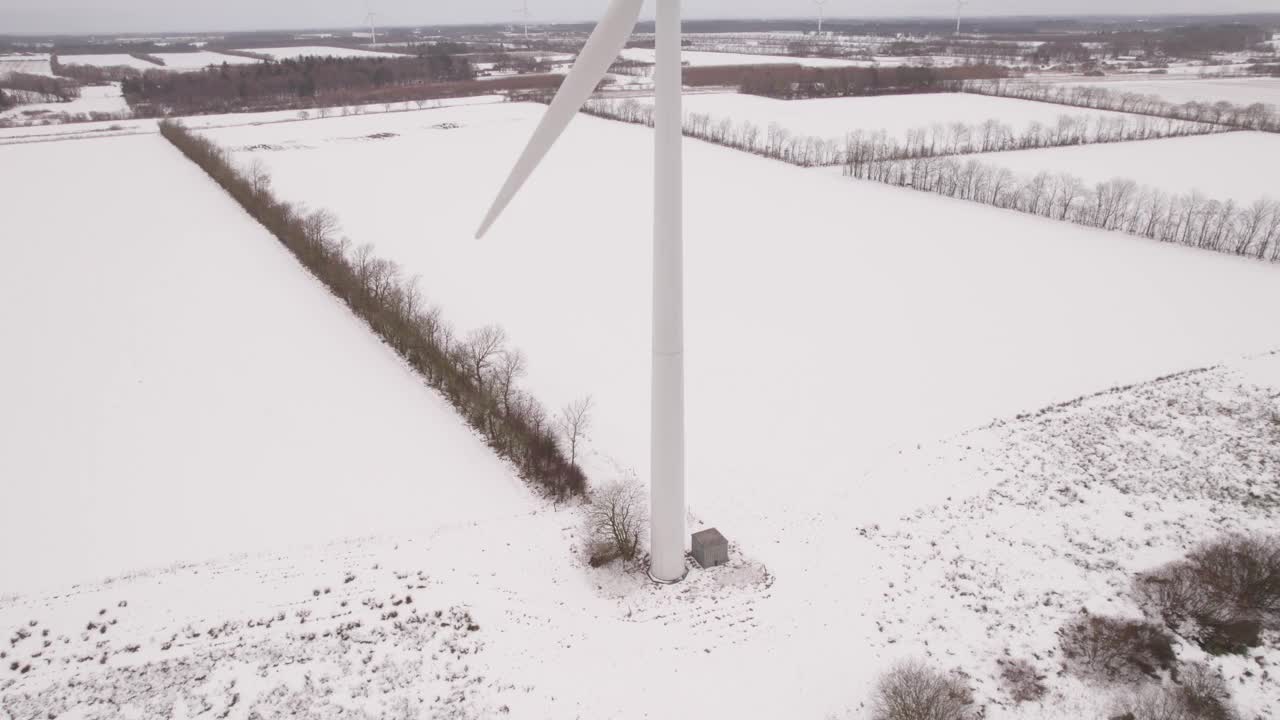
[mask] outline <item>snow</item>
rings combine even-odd
[[[164,61],[167,69],[178,71],[198,70],[210,66],[219,66],[225,63],[231,65],[255,64],[261,61],[252,58],[207,51],[175,53],[154,53],[156,57]]]
[[[688,478],[692,512],[763,562],[777,582],[749,614],[757,625],[729,671],[742,691],[719,714],[820,716],[838,706],[903,648],[882,645],[871,619],[883,591],[855,532],[958,494],[985,492],[996,473],[955,472],[907,463],[931,442],[1016,414],[1106,388],[1279,346],[1280,332],[1267,309],[1280,300],[1280,268],[802,170],[689,140],[687,222]],[[590,393],[597,406],[589,465],[598,481],[626,471],[646,477],[648,397],[650,132],[642,128],[580,117],[489,238],[472,241],[475,226],[543,109],[509,104],[435,112],[430,124],[405,116],[326,120],[289,126],[214,130],[208,134],[243,161],[264,160],[281,195],[335,210],[348,234],[421,275],[428,295],[465,331],[498,318],[530,360],[529,388],[553,408]],[[666,688],[645,701],[652,717],[712,710]],[[670,664],[705,678],[682,654]],[[357,141],[375,133],[396,133],[394,139]],[[387,177],[374,187],[360,178]],[[607,146],[609,166],[597,161]]]
[[[333,57],[390,57],[401,56],[401,54],[344,47],[318,46],[290,46],[292,47],[269,48],[248,48],[243,51],[270,56],[276,60],[293,59],[310,56]]]
[[[1274,180],[1275,168],[1258,159],[1280,156],[1280,135],[1256,132],[1233,132],[1214,135],[984,154],[981,158],[984,162],[1030,177],[1041,171],[1053,173],[1065,172],[1079,177],[1091,184],[1118,177],[1135,180],[1140,184],[1179,194],[1199,191],[1209,198],[1248,204],[1264,196],[1280,199]]]
[[[3,430],[29,457],[57,442],[56,465],[98,460],[64,450],[85,421],[68,414],[49,438],[38,423],[93,387],[128,388],[91,363],[152,369],[174,397],[135,391],[165,406],[152,436],[135,435],[142,412],[93,447],[133,466],[159,462],[188,473],[222,462],[222,472],[188,495],[153,488],[145,503],[127,496],[142,483],[130,476],[98,504],[137,533],[169,532],[167,552],[191,563],[51,593],[0,594],[0,629],[35,633],[9,648],[29,674],[0,669],[0,711],[23,717],[58,715],[109,693],[137,716],[163,715],[178,701],[195,714],[379,717],[864,717],[871,680],[892,661],[911,654],[969,674],[987,719],[1104,717],[1110,691],[1057,675],[1055,628],[1080,608],[1134,614],[1126,579],[1219,531],[1275,528],[1280,366],[1280,329],[1271,319],[1280,297],[1280,268],[787,166],[700,142],[686,140],[689,481],[693,529],[714,524],[732,540],[734,562],[667,589],[574,559],[579,521],[572,508],[535,501],[487,457],[447,463],[447,419],[419,419],[436,401],[273,244],[192,168],[163,173],[176,201],[139,216],[110,165],[143,166],[149,179],[180,158],[153,136],[86,141],[104,159],[79,170],[85,143],[60,142],[0,149],[29,174],[0,176],[4,196],[34,206],[48,186],[88,203],[88,212],[19,217],[20,257],[0,274],[0,319],[41,356],[1,375],[29,410]],[[460,331],[499,321],[531,362],[527,388],[552,408],[591,393],[597,409],[586,461],[596,481],[647,469],[651,135],[647,129],[580,116],[485,241],[471,239],[476,224],[544,108],[502,104],[207,130],[241,162],[262,158],[284,198],[336,211],[352,239],[402,263]],[[197,563],[176,518],[200,535],[208,514],[260,513],[283,526],[264,539],[251,521],[233,525],[258,552]],[[1224,670],[1247,717],[1264,716],[1280,703],[1275,649],[1211,661]],[[993,686],[1004,653],[1035,659],[1054,691],[1041,707],[1012,708]],[[476,487],[441,486],[430,469],[391,491],[379,468],[415,451],[414,468],[448,468]],[[58,542],[122,543],[98,527],[59,522]],[[277,457],[278,471],[249,486],[241,458]],[[46,318],[61,311],[96,334],[71,340]],[[325,543],[355,533],[358,513],[380,516],[376,537]],[[343,502],[350,508],[313,534],[298,526]],[[234,289],[207,276],[229,266],[237,272]],[[1035,412],[1127,382],[1138,386]],[[1152,377],[1225,362],[1223,366],[1151,383]],[[344,473],[329,465],[357,453],[363,464]],[[63,491],[43,507],[65,508],[80,495]],[[321,394],[291,388],[345,378]],[[56,373],[59,383],[18,383],[35,373]],[[397,523],[413,511],[425,516],[419,529]],[[112,560],[123,573],[138,560],[126,552]],[[104,228],[118,228],[119,243],[100,243]],[[231,416],[245,428],[207,426]]]
[[[802,65],[808,67],[849,67],[859,65],[854,61],[836,58],[814,58],[772,55],[759,55],[685,50],[682,55],[683,63],[693,66],[723,66],[783,64],[792,65]],[[622,59],[638,62],[655,63],[655,50],[651,48],[626,48],[619,54]]]
[[[67,55],[59,54],[58,58],[60,63],[64,65],[83,65],[99,67],[109,67],[122,66],[144,71],[162,69],[159,65],[139,59],[127,54],[99,54]]]
[[[848,133],[861,131],[866,135],[883,129],[889,137],[904,141],[909,131],[959,123],[974,127],[994,118],[1012,127],[1019,134],[1035,122],[1050,127],[1062,116],[1083,117],[1093,120],[1100,117],[1122,115],[1118,113],[1023,100],[964,93],[923,94],[793,100],[783,100],[738,93],[688,94],[684,100],[684,112],[709,114],[715,122],[728,117],[735,122],[750,121],[763,131],[776,122],[796,136],[809,136],[842,142]],[[652,97],[636,99],[641,103],[652,104]]]
[[[104,86],[81,86],[81,96],[69,102],[52,102],[20,105],[0,113],[0,119],[16,119],[20,121],[34,111],[43,111],[48,113],[73,115],[95,113],[108,113],[126,116],[130,114],[130,110],[122,94],[120,83],[112,83]]]
[[[0,77],[16,72],[35,75],[52,76],[49,54],[0,54]]]
[[[421,530],[525,512],[530,498],[517,478],[456,415],[218,187],[160,137],[148,136],[0,148],[0,193],[13,207],[48,208],[50,193],[76,210],[14,213],[7,218],[7,260],[0,269],[0,323],[7,337],[0,384],[0,473],[6,520],[0,527],[0,596],[93,580],[131,570],[398,529]],[[166,201],[138,212],[136,183],[119,182],[121,167],[165,192]]]
[[[0,128],[0,145],[96,138],[99,137],[158,133],[158,121],[149,119],[69,123]],[[181,118],[189,127],[202,128],[300,122],[300,110],[191,116]],[[427,108],[436,108],[501,103],[507,101],[503,95],[479,95],[428,101]],[[385,102],[381,104],[327,108],[323,111],[337,117],[346,112],[350,114],[386,113]],[[395,103],[391,112],[398,113],[409,111],[420,112],[416,103]],[[306,112],[308,118],[319,116],[321,109],[313,109]]]
[[[1259,103],[1280,107],[1280,79],[1273,78],[1157,79],[1142,77],[1141,79],[1119,78],[1103,81],[1063,83],[1072,86],[1094,86],[1120,93],[1130,92],[1145,95],[1155,95],[1170,103],[1181,104],[1193,101],[1207,103],[1222,101],[1244,106]]]

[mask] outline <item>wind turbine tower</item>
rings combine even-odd
[[[377,42],[376,27],[376,20],[377,14],[366,4],[367,13],[364,21],[369,25],[371,38],[371,46],[376,47]]]
[[[650,577],[660,583],[676,583],[685,577],[685,482],[683,245],[681,0],[656,0],[655,132],[651,375],[650,496]],[[612,0],[604,16],[590,36],[481,225],[476,238],[485,234],[512,200],[601,81],[631,35],[645,0]]]
[[[821,35],[823,26],[825,11],[825,6],[830,0],[812,0],[818,9],[818,27],[817,29],[818,35]]]
[[[956,9],[956,24],[955,35],[959,36],[961,32],[961,24],[963,9],[968,3],[968,0],[957,0]]]
[[[529,36],[529,26],[530,12],[528,0],[524,0],[520,12],[523,22],[523,34],[526,41]]]

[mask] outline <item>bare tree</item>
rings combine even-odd
[[[248,181],[254,194],[260,195],[269,191],[271,187],[271,178],[267,169],[266,165],[261,158],[255,158],[250,164],[246,171],[245,177]]]
[[[644,530],[647,524],[647,493],[635,478],[614,481],[594,491],[586,512],[586,530],[592,545],[590,549],[592,564],[596,565],[619,557],[629,561],[635,559],[639,552]]]
[[[485,384],[485,378],[492,364],[502,356],[504,344],[506,340],[505,333],[500,326],[490,325],[474,331],[470,334],[461,349],[470,372],[478,387],[483,388]]]
[[[576,465],[576,456],[577,450],[591,424],[591,416],[592,398],[588,396],[571,403],[562,408],[556,422],[557,428],[564,437],[569,446],[570,454],[570,463]]]
[[[526,368],[525,356],[518,350],[509,350],[504,352],[497,364],[494,373],[497,394],[502,403],[503,413],[509,416],[513,404],[516,382],[525,374]]]

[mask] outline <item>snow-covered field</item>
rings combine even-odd
[[[88,122],[59,125],[42,125],[0,128],[0,145],[33,143],[127,135],[158,133],[158,121],[150,119]],[[301,110],[192,116],[182,119],[189,127],[202,128],[299,122]],[[506,101],[502,95],[478,95],[474,96],[430,101],[427,107],[446,107],[501,103]],[[343,107],[306,110],[307,117],[319,117],[322,112],[329,115],[387,113],[385,104]],[[417,103],[394,103],[392,113],[417,109]]]
[[[400,54],[387,52],[345,47],[317,46],[290,46],[292,47],[269,48],[249,48],[245,51],[269,56],[277,60],[290,59],[310,56],[333,57],[392,57]]]
[[[1133,179],[1141,184],[1180,194],[1199,191],[1209,198],[1247,204],[1267,195],[1280,200],[1280,186],[1276,182],[1274,165],[1264,159],[1280,157],[1280,135],[1256,132],[1235,132],[1203,136],[985,154],[983,161],[1029,177],[1041,171],[1071,173],[1091,184],[1117,178]]]
[[[1212,103],[1222,101],[1244,106],[1259,103],[1280,107],[1280,78],[1165,79],[1117,77],[1109,80],[1062,83],[1073,86],[1094,86],[1120,93],[1129,92],[1146,95],[1155,95],[1168,102],[1179,104],[1190,102]]]
[[[863,720],[870,681],[894,659],[913,655],[967,673],[989,720],[1105,718],[1110,692],[1057,675],[1055,628],[1081,608],[1133,614],[1126,578],[1219,531],[1276,528],[1280,355],[1240,358],[1280,347],[1280,268],[809,171],[688,140],[687,325],[691,525],[717,525],[735,544],[735,562],[664,589],[574,560],[578,520],[571,509],[532,499],[487,456],[462,467],[437,442],[469,447],[432,398],[252,223],[156,137],[0,147],[0,160],[31,169],[24,177],[0,175],[0,195],[31,206],[49,186],[88,203],[88,212],[21,217],[19,259],[0,271],[0,314],[25,339],[6,381],[20,401],[0,441],[18,442],[24,468],[126,467],[114,488],[20,487],[29,507],[94,507],[93,519],[50,540],[89,553],[128,545],[122,534],[176,533],[172,546],[149,549],[193,564],[57,592],[0,596],[0,629],[13,638],[0,671],[0,710],[19,717],[57,715],[106,695],[139,716],[212,714],[371,717],[834,717]],[[586,460],[595,480],[647,472],[650,131],[581,116],[489,237],[473,241],[475,226],[544,107],[500,104],[207,130],[241,162],[265,161],[283,198],[336,211],[352,239],[400,262],[461,331],[498,321],[530,359],[527,387],[551,408],[591,393],[597,407]],[[1248,717],[1268,717],[1280,703],[1274,649],[1218,660]],[[995,685],[1004,654],[1032,659],[1055,693],[1043,706],[1014,708]],[[112,173],[127,158],[182,198],[140,218]],[[209,518],[247,516],[231,542],[260,545],[250,556],[195,563]],[[92,456],[57,451],[114,412],[129,419],[92,442]],[[1015,420],[1013,416],[1134,381],[1139,386]],[[296,549],[297,543],[361,534],[360,519],[376,525],[378,537]],[[14,535],[39,538],[44,514],[29,512]],[[128,546],[112,559],[121,574],[146,561]],[[72,399],[94,397],[98,415],[73,414]],[[1152,383],[1150,378],[1225,361],[1228,365]],[[60,333],[61,312],[96,335]],[[204,478],[196,493],[171,486],[174,477]],[[106,160],[80,170],[88,144]],[[61,383],[18,383],[43,372]]]
[[[855,61],[833,58],[813,58],[771,55],[762,55],[697,51],[685,50],[682,55],[683,63],[692,66],[723,66],[783,64],[813,67],[849,67],[861,64]],[[627,60],[650,63],[655,63],[655,50],[650,48],[627,48],[621,52],[620,57]]]
[[[738,93],[689,94],[684,100],[684,112],[710,115],[715,122],[728,118],[737,123],[750,121],[763,131],[775,122],[796,136],[809,136],[840,141],[849,133],[859,131],[867,135],[884,129],[889,138],[903,141],[911,130],[938,127],[946,128],[957,123],[973,127],[995,118],[1019,134],[1035,123],[1052,128],[1062,116],[1094,119],[1124,115],[1119,113],[1030,101],[965,93],[925,94],[795,100],[783,100]],[[638,102],[652,104],[652,98],[637,98]]]
[[[58,587],[157,566],[387,531],[422,530],[527,512],[529,494],[443,400],[434,394],[205,175],[157,135],[0,148],[0,195],[9,207],[27,209],[6,214],[5,261],[0,268],[0,324],[6,336],[0,379],[0,506],[6,509],[0,532],[0,595]],[[139,213],[135,183],[120,182],[122,168],[166,191],[166,200]],[[67,206],[44,213],[51,192]]]
[[[35,75],[52,76],[50,61],[50,56],[46,54],[0,54],[0,77],[13,73],[22,73]]]
[[[119,82],[102,86],[82,86],[80,97],[65,103],[57,102],[20,105],[0,113],[0,119],[17,119],[29,118],[34,122],[40,122],[43,118],[32,115],[33,112],[40,113],[76,115],[94,113],[105,113],[128,115],[130,110],[122,94]]]
[[[976,476],[915,470],[907,482],[884,482],[921,444],[1055,401],[1280,345],[1280,332],[1267,308],[1280,300],[1280,268],[815,174],[706,144],[689,142],[687,213],[689,471],[692,511],[761,559],[779,581],[770,591],[776,602],[754,614],[774,651],[770,665],[795,669],[772,683],[739,666],[745,685],[800,682],[814,712],[839,704],[841,691],[874,671],[858,653],[868,600],[854,592],[864,567],[848,558],[854,527],[882,522],[956,492]],[[243,160],[263,159],[283,196],[336,210],[350,235],[423,276],[428,295],[466,330],[498,318],[531,360],[530,387],[552,407],[591,393],[597,404],[591,465],[597,480],[625,471],[647,474],[648,262],[649,133],[645,129],[581,117],[489,239],[473,242],[470,234],[542,109],[536,106],[507,105],[381,118],[342,119],[281,127],[223,129],[208,134]],[[611,149],[610,170],[591,160],[602,146]],[[418,158],[427,158],[448,172],[420,173]],[[833,668],[818,670],[800,656],[823,657]],[[363,176],[397,177],[405,182],[365,184]],[[563,203],[566,193],[578,198],[576,213]],[[354,142],[379,132],[397,137]],[[325,167],[349,170],[337,179]]]
[[[98,67],[107,67],[124,66],[142,71],[162,69],[159,65],[139,59],[127,54],[73,54],[63,55],[59,54],[58,58],[60,63],[64,65],[84,65]]]
[[[253,64],[261,61],[251,58],[208,51],[197,51],[199,52],[175,53],[155,53],[154,55],[165,62],[165,67],[170,70],[181,71],[197,70],[211,66],[219,66],[225,63],[230,65]]]

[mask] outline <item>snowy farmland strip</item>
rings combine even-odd
[[[229,162],[225,152],[210,141],[192,133],[176,122],[161,122],[160,133],[215,180],[251,215],[274,234],[314,276],[321,280],[456,408],[472,427],[485,436],[493,450],[519,468],[522,476],[554,496],[585,495],[588,481],[579,466],[562,454],[547,414],[535,400],[514,386],[523,368],[510,360],[518,355],[502,347],[504,339],[497,328],[483,329],[460,343],[442,320],[437,309],[426,307],[414,278],[403,279],[396,264],[374,257],[370,245],[353,252],[335,237],[337,223],[333,215],[321,210],[304,215],[274,197],[270,189],[270,180],[260,168],[243,177]]]

